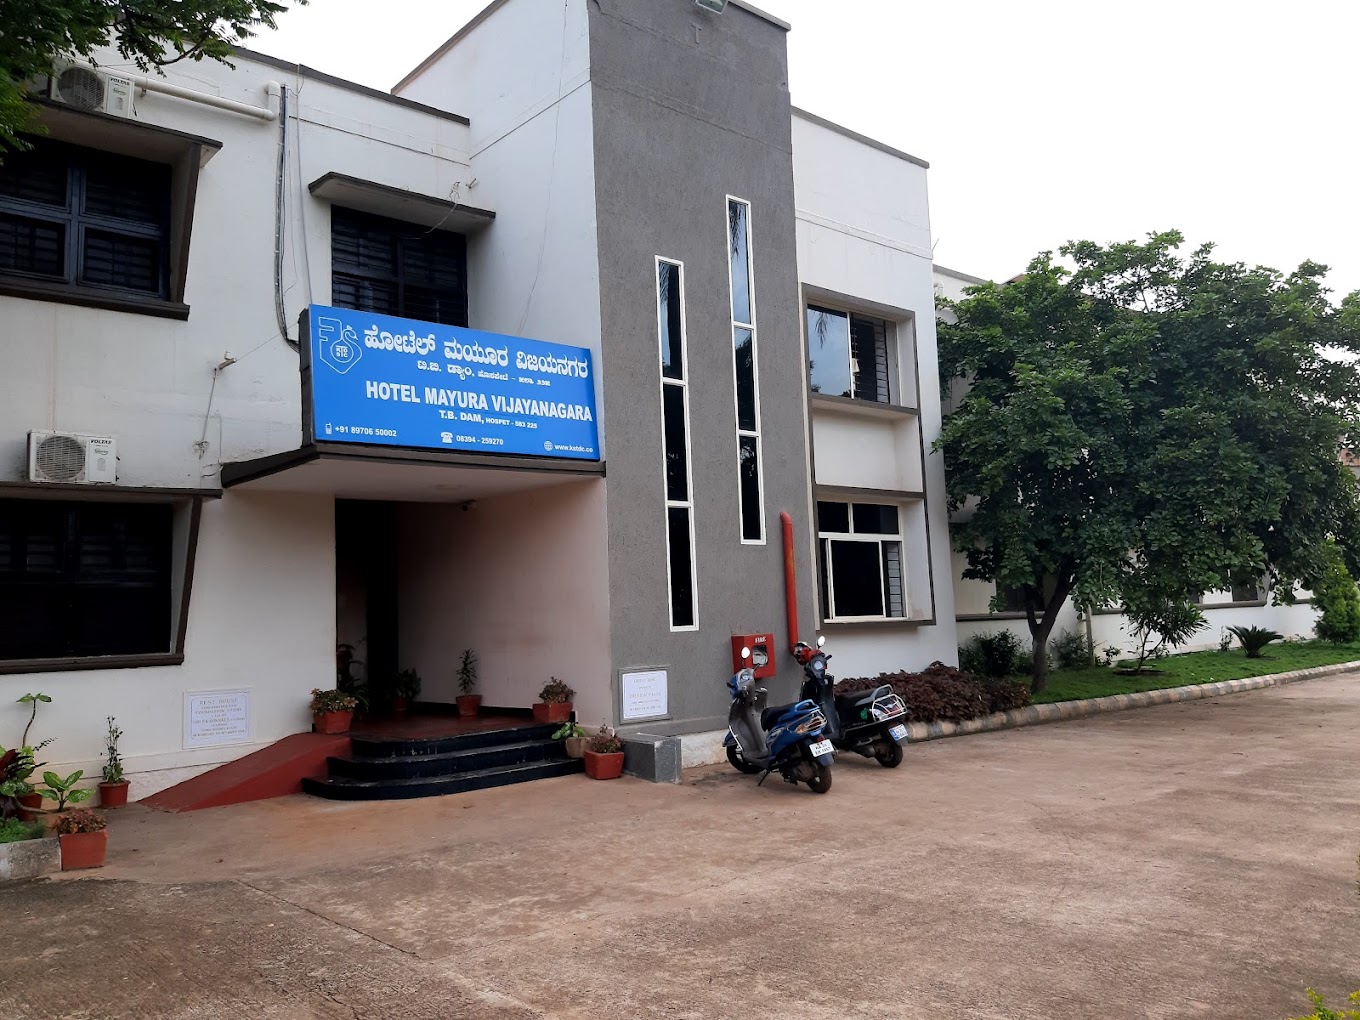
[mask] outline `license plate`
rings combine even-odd
[[[896,740],[905,740],[907,735],[907,728],[903,725],[895,725],[889,729],[890,735]]]
[[[833,750],[833,746],[830,740],[823,740],[809,745],[809,751],[813,757],[818,757],[822,755],[831,754]]]

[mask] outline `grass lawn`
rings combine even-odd
[[[1336,646],[1325,642],[1312,641],[1304,643],[1276,644],[1268,646],[1262,659],[1248,659],[1240,648],[1235,648],[1227,652],[1203,651],[1174,655],[1148,664],[1149,668],[1163,671],[1163,675],[1141,676],[1123,676],[1104,666],[1087,669],[1054,670],[1050,675],[1046,690],[1035,696],[1034,703],[1051,703],[1252,677],[1350,661],[1360,661],[1360,644]]]

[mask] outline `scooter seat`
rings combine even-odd
[[[761,725],[764,730],[768,731],[786,712],[793,707],[793,704],[779,705],[781,706],[768,707],[762,711],[761,718]]]
[[[861,713],[867,711],[873,703],[874,699],[872,690],[844,695],[835,695],[835,704],[838,716],[849,723],[868,722],[868,717],[861,719]]]

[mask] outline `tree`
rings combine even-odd
[[[34,108],[26,100],[26,82],[51,71],[56,58],[69,55],[92,59],[96,50],[113,43],[122,57],[144,72],[186,60],[214,59],[227,63],[234,45],[248,40],[261,28],[275,29],[277,16],[287,8],[270,0],[11,0],[0,0],[0,150],[25,147],[20,133],[34,128]]]
[[[1187,602],[1230,576],[1272,575],[1280,601],[1322,571],[1326,539],[1360,536],[1360,508],[1355,479],[1337,458],[1360,425],[1360,375],[1351,359],[1360,344],[1360,293],[1334,307],[1322,282],[1326,267],[1306,262],[1288,277],[1268,269],[1214,262],[1208,245],[1182,258],[1180,233],[1170,232],[1107,247],[1080,241],[1059,249],[1067,265],[1042,252],[1014,282],[974,286],[962,301],[947,305],[939,327],[941,373],[950,406],[936,448],[943,450],[956,547],[967,555],[966,577],[1021,590],[1033,644],[1035,691],[1047,682],[1047,639],[1068,596],[1087,608],[1116,603],[1128,592],[1153,588],[1172,601]]]
[[[1333,549],[1329,549],[1328,562],[1313,590],[1314,602],[1320,614],[1315,626],[1317,636],[1334,644],[1353,643],[1360,640],[1360,593],[1340,554]]]
[[[1130,582],[1123,586],[1122,596],[1126,615],[1134,627],[1134,636],[1139,642],[1134,673],[1142,673],[1148,658],[1157,656],[1166,647],[1179,647],[1205,626],[1205,620],[1199,606],[1183,597],[1179,592],[1167,593],[1152,586],[1146,586]]]

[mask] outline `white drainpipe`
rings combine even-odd
[[[278,116],[277,106],[281,85],[273,80],[267,84],[265,90],[269,107],[263,108],[214,95],[181,87],[161,79],[132,75],[131,80],[134,86],[146,91],[156,92],[266,121],[276,120]]]

